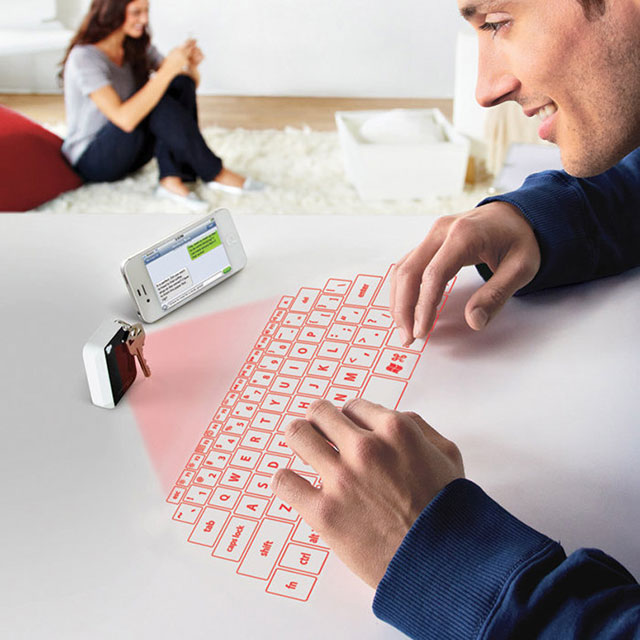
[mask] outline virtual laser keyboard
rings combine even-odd
[[[390,276],[358,275],[353,281],[330,278],[323,289],[301,288],[296,296],[283,296],[263,330],[166,501],[177,505],[172,519],[189,526],[188,541],[203,547],[210,556],[237,564],[236,573],[264,581],[267,593],[307,601],[328,558],[329,550],[318,534],[288,505],[270,493],[270,478],[277,469],[289,467],[317,486],[319,482],[317,474],[287,447],[283,433],[286,425],[294,419],[304,417],[306,409],[318,398],[325,398],[340,407],[350,399],[362,396],[391,408],[396,408],[428,339],[404,348],[388,308]],[[443,308],[455,280],[449,283],[438,312]]]

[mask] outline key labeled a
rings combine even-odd
[[[255,518],[261,518],[268,506],[269,502],[267,499],[244,495],[235,509],[235,513],[241,516]]]

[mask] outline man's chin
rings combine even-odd
[[[613,157],[607,154],[606,156],[595,153],[588,154],[583,152],[573,152],[563,149],[560,145],[561,160],[563,169],[570,175],[577,178],[589,178],[601,174],[610,168],[619,161],[623,157]]]

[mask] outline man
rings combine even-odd
[[[315,488],[290,470],[280,470],[273,479],[273,491],[296,508],[354,572],[376,589],[374,613],[414,638],[506,637],[640,637],[640,586],[623,567],[600,551],[581,549],[567,558],[559,545],[514,518],[465,478],[459,450],[414,413],[397,413],[363,400],[355,400],[340,411],[325,401],[313,405],[305,420],[295,421],[287,427],[287,440],[291,448],[318,471],[323,487]],[[462,266],[476,264],[487,281],[468,301],[464,314],[469,325],[478,331],[487,325],[511,295],[613,274],[640,264],[640,148],[640,94],[640,0],[458,0],[461,13],[477,30],[480,48],[477,99],[484,107],[514,99],[528,115],[541,117],[540,136],[559,145],[565,171],[536,173],[518,191],[485,201],[472,212],[440,219],[419,246],[398,262],[392,285],[391,308],[407,344],[429,332],[445,284]]]

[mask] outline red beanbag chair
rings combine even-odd
[[[29,119],[7,108],[0,105],[0,211],[27,211],[55,197],[61,193],[79,187],[83,181],[71,168],[61,153],[62,139]]]

